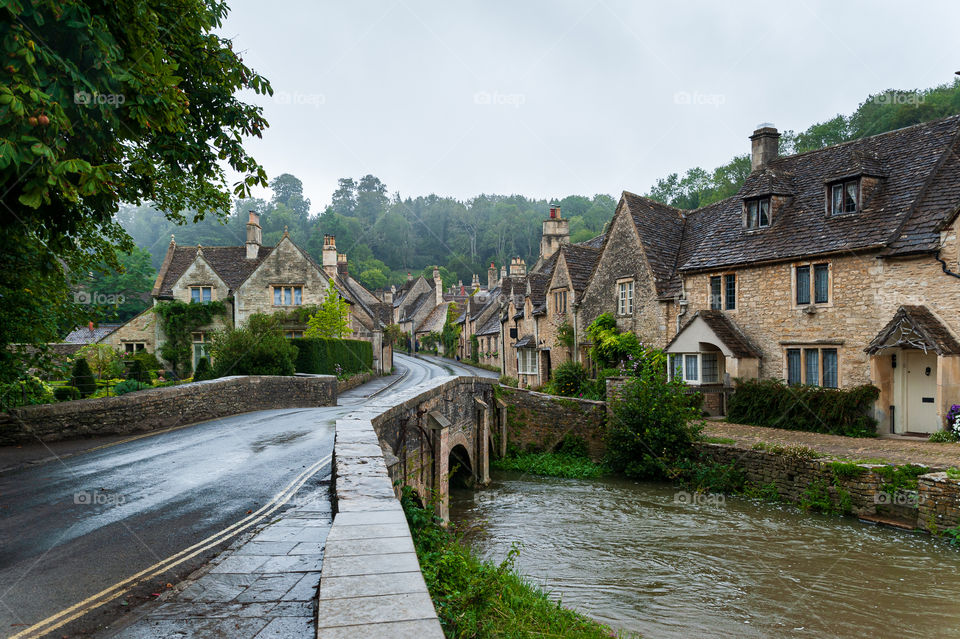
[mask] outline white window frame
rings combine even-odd
[[[521,348],[517,350],[518,358],[518,373],[524,375],[538,375],[538,351],[534,349]]]
[[[617,282],[617,315],[624,316],[633,315],[634,309],[634,279],[622,280]]]
[[[193,345],[193,368],[195,369],[201,357],[206,357],[212,365],[212,359],[209,353],[209,347],[210,341],[206,332],[200,331],[194,331],[191,336]]]
[[[200,303],[208,303],[213,301],[213,286],[190,286],[190,299],[191,303],[196,301]],[[194,291],[197,291],[198,300],[194,300]],[[204,299],[204,292],[208,292],[208,299]]]
[[[692,386],[722,384],[721,352],[711,351],[709,352],[683,353],[668,353],[668,377],[671,381],[679,375],[679,379]],[[704,382],[703,377],[703,359],[705,355],[716,357],[717,377],[716,381]],[[688,366],[688,358],[695,358],[693,366]],[[694,372],[697,377],[689,377]],[[695,367],[695,371],[691,370]]]

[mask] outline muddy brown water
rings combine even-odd
[[[533,477],[496,471],[492,485],[476,492],[456,491],[451,498],[451,520],[468,530],[466,540],[485,557],[501,561],[515,542],[519,545],[517,568],[565,604],[617,629],[640,633],[646,638],[729,637],[960,637],[960,550],[930,536],[866,525],[856,520],[801,512],[795,506],[770,504],[734,497],[694,497],[669,485],[616,479],[578,480]]]

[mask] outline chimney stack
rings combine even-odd
[[[492,261],[488,270],[488,274],[487,290],[492,291],[496,286],[498,281],[497,276],[497,269]]]
[[[500,269],[500,282],[502,283],[507,277],[507,269],[506,265],[502,265]]]
[[[780,134],[772,124],[762,122],[750,137],[751,143],[751,170],[754,171],[764,166],[773,160],[777,158]]]
[[[395,291],[395,286],[391,286],[389,289],[385,289],[382,294],[382,301],[392,305],[394,297]]]
[[[471,286],[471,291],[476,291],[481,288],[478,274],[473,274]]]
[[[249,220],[247,224],[246,259],[257,259],[260,247],[262,243],[262,230],[259,221],[259,215],[253,211],[249,211]],[[171,236],[171,243],[173,243],[173,236]]]
[[[569,220],[562,219],[560,207],[556,204],[551,204],[550,209],[550,215],[549,219],[544,220],[543,225],[540,250],[540,260],[546,260],[553,256],[562,244],[569,243]]]
[[[337,270],[340,275],[346,277],[348,274],[348,267],[347,258],[346,254],[338,253],[337,256]]]
[[[510,270],[509,277],[524,277],[526,274],[526,265],[524,260],[520,257],[515,257],[511,259]]]
[[[443,295],[442,280],[439,271],[438,266],[434,266],[433,272],[433,276],[435,295],[435,305],[439,305],[443,303]]]
[[[322,258],[322,266],[326,274],[331,277],[336,276],[338,271],[338,255],[336,247],[334,235],[324,235],[323,241]]]

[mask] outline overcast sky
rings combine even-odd
[[[851,113],[867,95],[889,88],[924,88],[951,81],[960,66],[956,32],[960,19],[960,3],[848,2],[623,2],[608,0],[575,2],[489,1],[482,2],[230,0],[231,12],[224,29],[248,64],[272,81],[273,98],[247,97],[263,105],[271,128],[247,145],[271,177],[288,171],[301,179],[316,213],[328,204],[338,178],[373,173],[403,197],[434,193],[465,199],[484,192],[550,198],[574,194],[646,192],[657,178],[698,165],[710,169],[749,149],[748,136],[760,122],[773,122],[780,130],[799,130],[840,113]]]

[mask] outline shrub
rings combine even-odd
[[[577,362],[570,361],[559,365],[554,371],[552,383],[554,388],[559,395],[568,396],[576,396],[580,394],[584,383],[588,380],[588,375],[587,371],[583,365]]]
[[[150,372],[160,370],[162,366],[155,354],[144,350],[135,352],[132,359],[140,361],[144,369]]]
[[[209,362],[208,358],[202,356],[198,361],[193,377],[193,381],[201,381],[217,378]]]
[[[879,395],[879,390],[871,384],[843,390],[809,386],[790,386],[779,380],[738,380],[737,387],[727,406],[727,421],[769,427],[859,437],[876,436],[877,421],[868,413]]]
[[[57,401],[67,401],[80,399],[81,395],[79,389],[73,386],[60,386],[55,388],[53,392],[54,396]]]
[[[957,442],[958,440],[957,436],[952,431],[946,430],[940,430],[930,435],[928,441],[936,443],[948,443]]]
[[[87,397],[96,391],[96,382],[86,358],[80,357],[75,362],[72,371],[70,386],[76,387],[80,393],[82,397]]]
[[[129,364],[125,377],[129,380],[131,379],[140,382],[150,382],[150,376],[142,361],[138,359],[132,359]]]
[[[216,377],[231,375],[294,375],[298,349],[285,338],[280,318],[254,313],[243,327],[215,332],[211,346],[211,351]]]
[[[52,402],[55,397],[53,388],[36,376],[31,376],[0,386],[0,409],[8,410],[25,405],[43,404]]]
[[[145,385],[134,379],[128,379],[119,383],[113,387],[113,391],[114,395],[118,396],[145,388]]]
[[[296,372],[311,374],[321,374],[336,375],[363,372],[373,368],[373,358],[372,343],[365,341],[318,337],[313,338],[297,338],[289,341],[296,346],[298,351],[295,363]]]
[[[501,375],[499,379],[499,384],[516,388],[519,386],[519,381],[517,378],[506,375]]]
[[[671,476],[671,468],[681,460],[692,458],[693,443],[698,440],[703,424],[698,421],[699,411],[691,406],[683,383],[677,380],[667,381],[665,368],[651,364],[641,367],[638,377],[629,378],[616,398],[611,401],[613,416],[608,426],[607,438],[609,463],[613,469],[630,477],[645,478],[666,478]]]

